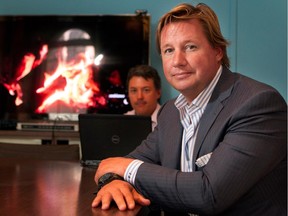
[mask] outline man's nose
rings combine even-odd
[[[137,98],[143,98],[143,93],[140,89],[138,92],[137,90]]]
[[[182,66],[186,64],[186,57],[184,52],[180,51],[175,51],[173,55],[173,65],[176,66]]]

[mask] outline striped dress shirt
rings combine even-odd
[[[175,101],[175,105],[179,111],[181,123],[184,129],[183,132],[182,139],[181,162],[181,171],[186,172],[192,172],[193,163],[192,159],[194,147],[197,135],[198,130],[199,122],[202,116],[214,89],[218,81],[222,71],[222,67],[221,65],[215,76],[208,86],[189,104],[186,99],[181,93]]]

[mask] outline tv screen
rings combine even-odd
[[[126,90],[126,78],[128,69],[136,65],[149,63],[150,23],[150,17],[145,13],[136,13],[129,15],[68,15],[62,16],[50,15],[0,16],[0,119],[17,119],[22,121],[31,119],[52,118],[56,116],[72,116],[73,119],[67,118],[67,120],[73,120],[80,113],[123,113],[131,109]]]

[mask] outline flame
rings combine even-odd
[[[104,56],[100,54],[93,59],[93,54],[88,51],[77,54],[77,56],[69,62],[58,56],[57,67],[52,73],[44,72],[44,82],[42,86],[36,90],[36,94],[42,94],[44,99],[38,108],[36,108],[35,112],[40,113],[46,112],[51,107],[58,102],[62,102],[70,108],[72,107],[76,112],[82,109],[86,109],[89,107],[95,107],[96,105],[105,106],[107,102],[105,97],[100,91],[98,83],[94,82],[93,76],[94,70],[99,70],[99,66]],[[48,50],[48,45],[44,44],[39,51],[39,59],[34,54],[30,53],[25,54],[16,70],[15,76],[8,82],[2,82],[12,96],[16,95],[15,103],[17,107],[23,103],[23,92],[19,81],[29,74],[34,68],[40,65],[47,56]],[[117,79],[121,78],[114,74],[110,79],[114,82],[118,83]],[[60,85],[56,84],[60,82]]]
[[[102,54],[98,55],[94,60],[89,57],[88,53],[79,53],[77,57],[70,62],[66,63],[58,59],[59,64],[56,70],[52,75],[45,73],[45,80],[43,86],[37,89],[36,92],[37,94],[49,92],[49,95],[36,110],[36,112],[40,113],[44,112],[51,106],[58,101],[60,101],[67,105],[67,106],[72,107],[76,110],[80,110],[87,107],[95,105],[95,101],[94,95],[100,93],[99,87],[97,83],[93,81],[93,70],[92,66],[96,64],[99,65],[101,60],[104,56]],[[61,89],[54,89],[52,85],[60,79],[65,79],[65,86]],[[99,96],[96,100],[99,104],[104,105],[106,104],[106,100],[103,96]]]
[[[46,56],[48,52],[48,45],[46,44],[44,45],[43,45],[39,52],[40,58],[36,60],[36,56],[32,53],[28,53],[24,55],[21,61],[19,66],[17,67],[15,75],[9,83],[3,83],[9,92],[9,94],[13,96],[16,95],[15,103],[17,107],[23,103],[22,97],[23,99],[23,94],[22,89],[19,83],[20,80],[26,76],[36,67],[41,64],[43,60]]]

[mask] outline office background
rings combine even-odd
[[[231,69],[275,87],[283,96],[287,102],[287,4],[287,0],[223,0],[219,1],[213,0],[204,0],[200,1],[192,0],[183,1],[179,0],[77,0],[8,0],[0,0],[0,15],[37,15],[41,14],[54,15],[80,14],[78,15],[93,14],[133,14],[136,9],[143,9],[147,10],[151,17],[151,34],[150,57],[150,64],[159,70],[161,76],[163,88],[162,103],[169,99],[178,95],[178,92],[168,85],[163,74],[161,60],[156,51],[155,44],[155,31],[158,19],[166,12],[176,5],[182,2],[189,2],[195,4],[199,2],[204,2],[214,9],[219,18],[223,34],[231,43],[228,49],[228,54],[231,61]]]

